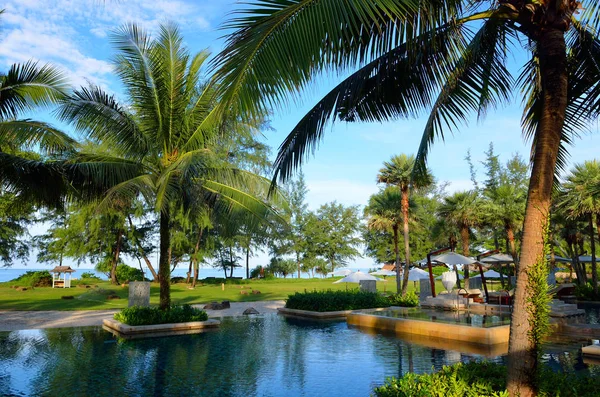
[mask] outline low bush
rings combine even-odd
[[[125,283],[133,281],[144,281],[145,277],[143,272],[139,269],[123,264],[119,264],[116,269],[116,274],[117,280],[121,283]]]
[[[578,300],[589,301],[596,301],[600,300],[600,296],[594,293],[593,287],[591,283],[590,284],[589,282],[584,285],[579,286],[579,285],[575,287],[575,289],[574,293]]]
[[[157,307],[147,307],[133,306],[122,310],[114,315],[114,319],[120,322],[131,326],[160,324],[177,323],[199,321],[206,321],[208,317],[207,313],[203,310],[195,308],[189,305],[183,305],[181,306],[173,306],[167,310],[161,310]]]
[[[390,305],[395,306],[410,307],[414,307],[418,306],[419,302],[419,298],[414,291],[408,291],[404,297],[400,294],[391,295],[387,298],[390,302]]]
[[[324,291],[315,291],[309,292],[298,293],[288,296],[285,308],[322,312],[364,309],[386,307],[390,305],[388,299],[377,293],[367,292],[362,292],[358,290],[344,291],[334,291],[330,290]]]
[[[48,287],[52,286],[52,276],[49,271],[28,271],[16,278],[10,281],[9,284],[14,285],[26,286],[31,287]]]
[[[450,366],[445,366],[438,372],[431,374],[420,374],[408,373],[401,378],[388,378],[383,386],[378,387],[373,391],[376,397],[415,397],[438,396],[454,397],[471,396],[487,396],[504,397],[509,395],[506,389],[506,366],[500,364],[484,362],[472,362],[465,364],[461,363]],[[541,397],[560,396],[596,396],[600,386],[600,378],[594,374],[589,375],[569,372],[565,373],[557,373],[548,368],[542,368],[538,382],[539,391],[537,395]]]
[[[101,280],[101,278],[94,273],[90,272],[83,272],[80,277],[81,279],[92,280]]]
[[[225,279],[225,278],[212,277],[208,277],[206,278],[200,280],[200,281],[205,284],[212,284],[219,285],[222,283],[235,285],[248,284],[249,280],[238,278],[229,278]]]

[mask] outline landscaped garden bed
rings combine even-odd
[[[103,328],[119,336],[127,339],[149,337],[153,337],[188,334],[202,332],[206,330],[216,328],[221,324],[219,320],[209,319],[205,311],[186,305],[182,306],[174,306],[167,310],[161,310],[155,307],[141,307],[135,306],[124,309],[120,312],[115,314],[113,319],[103,319]]]
[[[356,290],[346,291],[336,291],[329,290],[325,291],[315,291],[291,294],[286,301],[286,307],[277,310],[282,314],[320,319],[337,318],[343,318],[355,310],[384,308],[390,306],[390,301],[385,297],[377,293],[368,292],[364,292]]]

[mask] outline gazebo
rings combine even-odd
[[[76,272],[69,266],[57,266],[49,272],[53,273],[52,274],[52,288],[71,288],[71,273]]]

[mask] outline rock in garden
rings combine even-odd
[[[222,303],[216,302],[212,302],[209,304],[205,305],[203,309],[207,310],[222,310],[230,308],[230,304],[229,301],[223,301]]]
[[[232,306],[230,306],[230,302],[228,301],[222,301],[221,304],[222,305],[224,309],[228,309]]]
[[[80,284],[76,286],[79,288],[84,288],[86,289],[91,287],[88,285]]]
[[[261,294],[262,293],[258,290],[252,290],[252,294],[257,295],[257,294]]]
[[[243,315],[255,315],[260,313],[255,309],[252,307],[251,307],[244,310]]]
[[[61,299],[65,300],[69,300],[74,299],[74,296],[73,296],[67,295],[69,296],[61,296]]]
[[[117,295],[115,294],[108,294],[106,298],[108,300],[112,300],[119,299],[121,298]]]
[[[245,290],[242,290],[241,289],[240,294],[244,295],[248,295],[249,291]]]
[[[28,288],[24,287],[17,287],[16,290],[19,291],[27,291]]]

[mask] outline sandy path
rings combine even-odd
[[[85,311],[0,311],[0,331],[10,331],[28,329],[51,328],[89,326],[96,326],[101,325],[104,318],[112,317],[116,310],[89,310]],[[281,301],[237,302],[231,302],[231,308],[222,310],[206,310],[210,317],[217,317],[237,316],[242,315],[243,311],[251,307],[255,308],[260,314],[272,313],[276,313],[277,309],[284,306],[285,302]],[[201,308],[205,305],[195,305],[193,306]]]

